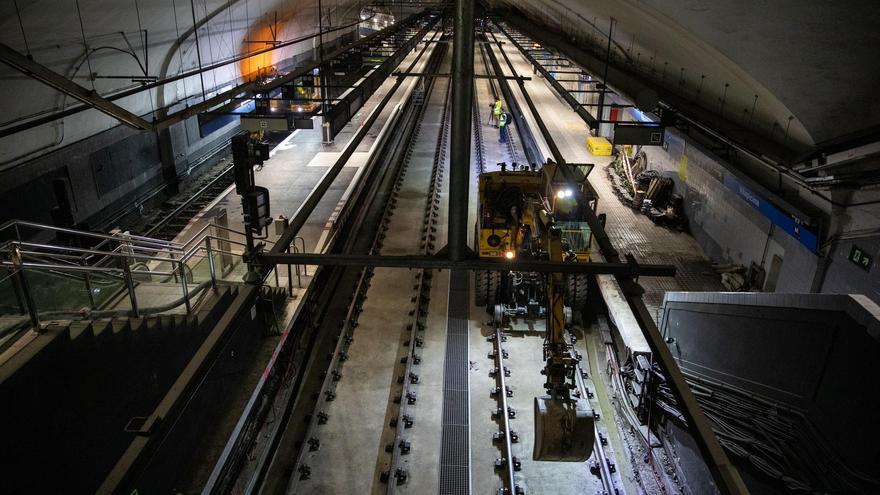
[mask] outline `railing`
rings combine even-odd
[[[246,269],[241,259],[246,247],[244,233],[213,222],[206,224],[185,242],[168,241],[116,231],[109,234],[76,230],[22,221],[9,221],[0,227],[0,259],[0,315],[21,315],[20,320],[6,318],[0,324],[0,337],[9,330],[28,322],[38,330],[41,319],[77,316],[139,316],[162,312],[183,305],[188,313],[192,310],[195,298],[207,288],[215,288],[218,282],[240,282]],[[287,290],[292,294],[294,269],[298,285],[302,288],[302,277],[308,275],[307,266],[287,267]],[[169,301],[167,287],[179,286],[179,298]],[[299,247],[294,242],[293,252],[305,251],[305,241],[298,237]],[[58,242],[32,240],[54,237]],[[280,282],[277,270],[274,277],[276,287]],[[158,291],[150,287],[164,287]],[[272,241],[262,240],[271,246]]]

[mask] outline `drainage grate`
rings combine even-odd
[[[461,495],[470,493],[470,466],[469,429],[468,324],[469,314],[468,291],[468,271],[460,270],[453,270],[450,275],[450,286],[448,302],[447,338],[444,367],[442,435],[440,463],[439,491],[441,495]]]

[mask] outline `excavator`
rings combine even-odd
[[[502,272],[478,271],[475,275],[475,301],[478,306],[486,306],[496,325],[505,325],[509,318],[517,317],[545,321],[543,352],[546,395],[535,397],[535,440],[533,454],[534,460],[584,462],[592,455],[595,431],[592,409],[586,399],[575,396],[577,360],[565,334],[566,325],[578,318],[587,296],[587,276],[582,274]],[[558,165],[549,161],[539,170],[505,170],[483,173],[479,179],[479,209],[475,237],[478,242],[478,253],[481,259],[520,259],[578,263],[590,261],[591,232],[586,220],[586,208],[595,212],[597,195],[586,179],[593,166],[572,164]]]

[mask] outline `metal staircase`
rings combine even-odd
[[[246,270],[242,257],[245,248],[244,233],[210,222],[183,243],[118,232],[100,233],[63,228],[18,220],[12,220],[0,226],[0,293],[0,338],[14,330],[28,326],[39,329],[42,321],[106,317],[141,317],[149,315],[176,313],[189,314],[210,288],[216,288],[218,283],[240,283]],[[276,276],[266,279],[278,285]]]

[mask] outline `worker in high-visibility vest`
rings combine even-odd
[[[506,128],[507,121],[507,117],[508,117],[507,113],[502,111],[498,116],[499,138],[499,142],[504,143],[507,137],[507,126]]]
[[[496,99],[494,105],[490,114],[490,126],[494,120],[496,127],[498,124],[499,117],[502,112],[502,103],[500,99]]]

